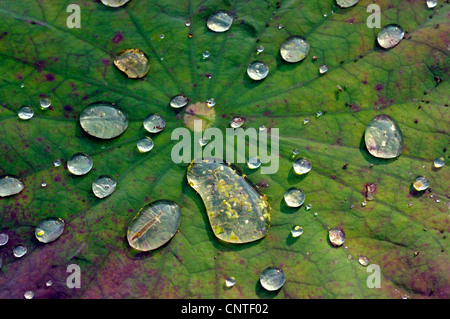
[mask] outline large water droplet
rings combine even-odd
[[[418,191],[423,191],[427,189],[429,187],[430,183],[426,177],[422,176],[417,176],[414,180],[412,184],[414,188]]]
[[[397,157],[401,154],[403,147],[403,136],[400,128],[396,122],[390,117],[384,114],[381,114],[374,117],[368,124],[365,130],[365,141],[366,147],[370,154],[375,157],[388,159]]]
[[[307,173],[312,169],[312,165],[310,161],[306,159],[302,158],[298,158],[300,159],[295,160],[293,164],[293,168],[295,173],[299,175],[302,175]]]
[[[209,16],[208,20],[207,21],[207,26],[211,31],[218,32],[224,32],[230,29],[231,26],[233,22],[233,16],[229,13],[221,10]]]
[[[234,286],[236,283],[236,279],[233,277],[228,277],[227,279],[226,277],[225,283],[226,287],[230,288]]]
[[[92,168],[93,166],[93,162],[91,158],[86,154],[82,153],[76,153],[70,157],[67,163],[67,167],[70,172],[75,175],[84,175],[88,173]]]
[[[170,106],[174,108],[181,108],[187,105],[189,101],[189,99],[185,96],[181,94],[180,94],[173,97],[172,98],[170,102]]]
[[[257,156],[250,156],[247,162],[247,166],[251,169],[256,169],[260,167],[261,165],[261,161],[259,157]]]
[[[16,258],[20,258],[24,256],[27,252],[27,248],[23,245],[17,245],[13,250],[13,254]]]
[[[297,225],[298,226],[294,226],[291,230],[291,233],[292,237],[296,238],[302,235],[303,233],[303,228]]]
[[[245,118],[241,117],[234,117],[230,123],[230,126],[233,128],[238,128],[242,126],[245,122]]]
[[[33,299],[35,294],[34,293],[33,291],[26,291],[24,294],[24,298],[27,299]]]
[[[42,98],[40,101],[40,105],[42,109],[46,109],[50,107],[51,105],[51,100],[48,98]]]
[[[118,69],[126,74],[130,78],[141,78],[145,76],[149,72],[150,68],[150,64],[148,58],[145,53],[138,49],[127,49],[121,51],[115,59],[114,63]]]
[[[124,5],[125,4],[131,0],[101,0],[102,3],[107,6],[112,7],[120,7]]]
[[[304,203],[305,199],[305,195],[303,191],[299,189],[294,187],[287,190],[284,195],[284,199],[286,203],[289,207],[299,207]]]
[[[3,246],[7,244],[9,240],[9,238],[8,234],[4,233],[0,233],[0,246]]]
[[[35,229],[35,236],[40,242],[44,243],[48,243],[54,241],[60,237],[64,230],[65,224],[64,220],[60,218],[49,218],[43,220],[39,223]]]
[[[437,3],[437,1],[435,0],[428,0],[426,1],[427,5],[428,8],[432,8],[436,7]]]
[[[149,152],[153,148],[154,144],[153,140],[149,137],[144,137],[137,142],[137,147],[140,152],[143,153]]]
[[[115,191],[117,184],[117,183],[114,179],[107,175],[101,175],[94,180],[92,184],[92,190],[94,194],[96,197],[101,199],[106,197],[110,195]]]
[[[236,243],[245,243],[255,241],[264,237],[269,229],[270,217],[270,207],[266,196],[261,194],[254,185],[233,166],[226,163],[217,163],[212,160],[204,160],[198,164],[194,162],[188,167],[187,178],[190,186],[194,188],[200,195],[206,208],[210,224],[216,237],[225,242]]]
[[[319,73],[321,74],[325,74],[328,70],[328,66],[326,65],[321,65],[319,68]]]
[[[156,249],[168,242],[176,233],[180,224],[181,218],[181,214],[179,206],[175,202],[168,200],[158,200],[144,206],[133,219],[128,228],[127,237],[129,245],[133,248],[140,251],[148,251]]]
[[[260,276],[260,282],[263,288],[269,291],[275,291],[281,288],[284,284],[286,279],[283,270],[280,268],[269,267],[264,270]]]
[[[263,62],[257,61],[253,61],[248,67],[247,69],[247,73],[250,78],[257,81],[260,80],[264,79],[268,75],[269,71],[269,67],[265,64]]]
[[[445,161],[444,157],[437,157],[439,158],[435,158],[433,162],[434,168],[441,168],[445,165]]]
[[[342,8],[346,8],[351,7],[355,5],[360,1],[358,0],[336,0],[336,4],[340,7]]]
[[[329,239],[331,244],[335,247],[337,247],[342,246],[345,241],[345,235],[344,231],[338,228],[334,228],[329,230]]]
[[[398,25],[394,24],[390,24],[381,28],[377,36],[377,40],[379,44],[382,48],[389,49],[395,46],[402,40],[404,36],[404,32],[402,28]]]
[[[358,261],[360,264],[361,265],[365,267],[369,265],[369,261],[370,262],[368,258],[364,256],[360,256],[358,260]]]
[[[148,115],[144,120],[143,125],[146,130],[151,133],[158,133],[162,131],[165,127],[166,123],[163,117],[156,113],[155,113]]]
[[[22,106],[18,111],[18,117],[22,120],[27,120],[31,119],[34,115],[34,112],[32,108],[28,106]]]
[[[103,139],[112,139],[122,134],[128,128],[128,116],[124,111],[113,103],[107,102],[96,102],[88,105],[80,114],[79,121],[81,126],[85,132],[92,136]]]
[[[4,176],[0,176],[0,197],[2,197],[11,196],[19,193],[24,189],[25,185],[18,177],[11,175],[2,175]]]
[[[298,62],[302,60],[307,56],[309,52],[310,46],[306,39],[298,36],[291,36],[285,40],[282,44],[280,49],[280,53],[283,59],[287,62],[293,63]]]

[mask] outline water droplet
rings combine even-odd
[[[361,204],[362,207],[364,207],[368,204],[367,203],[366,201],[362,201]]]
[[[379,44],[382,48],[389,49],[395,46],[402,40],[404,36],[404,32],[402,28],[398,25],[394,24],[390,24],[385,26],[381,28],[377,36],[377,40]]]
[[[364,256],[360,256],[358,260],[360,264],[361,265],[365,267],[369,265],[369,261],[370,262],[368,258]]]
[[[86,154],[82,153],[76,153],[70,157],[67,163],[67,167],[69,171],[73,174],[78,176],[87,174],[92,168],[93,166],[93,162],[91,158]]]
[[[314,216],[318,216],[318,213],[316,212],[313,213]]]
[[[248,66],[247,71],[247,73],[250,78],[256,81],[262,80],[262,79],[266,78],[269,72],[269,67],[265,64],[262,62],[258,61],[254,61]]]
[[[107,6],[112,7],[120,7],[124,5],[125,4],[131,0],[101,0],[102,3]]]
[[[42,98],[40,101],[40,105],[42,109],[46,109],[50,107],[51,105],[51,100],[48,98]]]
[[[160,39],[164,39],[165,35],[163,34],[161,34],[160,37]]]
[[[259,157],[257,156],[250,156],[247,162],[247,166],[251,169],[256,169],[260,167],[261,165],[261,161]]]
[[[211,98],[207,100],[206,103],[208,107],[214,107],[216,103],[214,98]]]
[[[410,201],[408,204],[409,207],[412,207],[413,205],[412,201],[411,203]]]
[[[278,26],[278,30],[279,28],[280,30],[284,28],[285,27],[281,24],[279,24]]]
[[[437,1],[435,0],[427,0],[426,3],[428,8],[432,8],[436,7],[437,3]]]
[[[22,106],[18,111],[18,117],[22,120],[27,120],[31,119],[34,115],[34,112],[32,108],[28,106]]]
[[[27,299],[33,299],[34,297],[34,292],[32,291],[26,291],[24,294],[24,298]]]
[[[96,197],[101,199],[106,197],[110,195],[115,191],[117,184],[117,182],[111,177],[107,175],[101,175],[94,180],[92,184],[92,190],[94,194]]]
[[[145,118],[143,123],[144,127],[148,132],[153,133],[158,133],[162,131],[165,127],[166,123],[163,117],[156,113],[154,113],[149,115]]]
[[[230,13],[221,10],[209,16],[208,20],[207,21],[207,26],[211,31],[216,32],[224,32],[228,30],[229,30],[232,25],[233,21],[233,17]]]
[[[368,124],[365,130],[365,141],[366,147],[370,154],[375,157],[388,159],[397,157],[401,154],[403,147],[403,136],[400,128],[396,122],[389,116],[384,114],[381,114],[374,117]]]
[[[291,229],[291,233],[292,237],[296,238],[302,235],[303,233],[303,228],[299,226],[295,226]]]
[[[27,252],[27,248],[26,247],[22,245],[17,245],[13,250],[13,254],[16,258],[20,258],[24,256]]]
[[[241,117],[234,117],[230,123],[230,126],[233,128],[238,128],[242,126],[245,122],[245,118]]]
[[[142,78],[148,73],[150,69],[150,65],[149,60],[145,53],[138,49],[127,49],[119,52],[119,53],[115,58],[114,63],[117,68],[124,73],[130,78]]]
[[[308,173],[311,170],[312,166],[311,162],[309,160],[302,158],[298,159],[293,163],[293,168],[296,174],[300,175]]]
[[[200,195],[205,205],[210,224],[216,237],[224,242],[235,243],[245,243],[255,241],[264,237],[269,229],[270,215],[270,207],[266,196],[261,194],[249,179],[241,174],[233,165],[209,160],[204,160],[199,163],[193,162],[188,168],[187,177],[189,185]]]
[[[18,177],[11,175],[2,175],[4,176],[0,176],[0,197],[5,197],[15,195],[19,193],[24,189],[25,185]]]
[[[287,190],[284,195],[284,199],[286,203],[289,207],[299,207],[304,203],[305,199],[305,195],[303,191],[297,188],[294,187]]]
[[[342,229],[334,228],[329,230],[329,238],[330,242],[334,247],[338,247],[342,245],[345,241],[345,234]]]
[[[225,283],[226,287],[231,288],[229,287],[233,287],[236,283],[236,281],[234,277],[228,277],[227,279],[226,277]]]
[[[417,176],[414,180],[412,186],[418,191],[422,191],[426,190],[429,186],[430,184],[427,178],[423,176]]]
[[[281,55],[283,59],[287,62],[295,63],[300,61],[304,59],[308,55],[310,47],[309,43],[304,38],[297,36],[293,36],[286,39],[282,44],[280,50]]]
[[[112,139],[122,134],[128,128],[128,116],[123,110],[113,103],[107,102],[95,102],[88,105],[80,114],[79,121],[81,126],[85,132],[94,137],[102,139]]]
[[[309,119],[308,118],[304,118],[303,123],[305,125],[309,123]]]
[[[445,161],[444,157],[437,157],[439,158],[435,158],[433,164],[435,168],[441,168],[445,165]]]
[[[262,46],[258,46],[256,49],[256,50],[258,54],[263,52],[264,51],[264,47]]]
[[[43,243],[48,243],[54,241],[60,237],[64,230],[65,224],[64,220],[60,218],[49,218],[43,220],[39,223],[35,229],[35,236],[37,240]]]
[[[299,154],[299,150],[300,149],[296,148],[294,149],[293,150],[293,155],[298,155]]]
[[[327,13],[324,13],[323,16],[324,17],[326,18],[328,15]]]
[[[319,68],[320,75],[321,74],[325,74],[328,70],[328,66],[326,65],[321,65]]]
[[[47,287],[51,287],[53,284],[52,280],[49,280],[45,283]]]
[[[58,159],[53,162],[54,167],[58,167],[61,166],[62,163],[61,160]]]
[[[170,106],[174,108],[181,108],[187,105],[189,101],[189,99],[185,96],[181,94],[174,96],[170,101]]]
[[[176,233],[180,224],[181,218],[181,214],[179,206],[175,202],[168,200],[158,200],[144,206],[133,219],[128,228],[127,237],[129,245],[133,248],[139,251],[148,251],[156,249],[167,243]]]
[[[305,210],[309,211],[310,209],[311,211],[312,206],[309,202],[307,205],[306,203]]]
[[[266,126],[265,125],[261,125],[259,128],[260,133],[261,132],[266,130]]]
[[[48,185],[47,184],[46,182],[41,182],[41,184],[40,184],[42,188],[44,188]]]
[[[323,112],[322,111],[318,111],[316,114],[317,119],[318,118],[323,115]]]
[[[188,21],[186,21],[185,24],[186,27],[190,27],[191,25],[192,24]]]
[[[203,58],[206,59],[210,57],[210,52],[208,51],[204,51],[202,54]]]
[[[144,137],[137,142],[137,147],[139,151],[139,152],[144,153],[148,152],[153,149],[154,144],[153,140],[149,137]]]
[[[9,238],[8,234],[4,233],[0,233],[0,246],[3,246],[7,244],[9,240]]]
[[[283,270],[280,268],[269,267],[264,270],[260,276],[260,282],[263,288],[269,291],[275,291],[281,288],[284,284],[286,279]]]
[[[202,146],[206,146],[208,142],[209,141],[205,138],[200,138],[199,140],[199,144]]]
[[[346,8],[351,7],[355,5],[360,1],[358,0],[336,0],[336,4],[340,7],[342,8]]]
[[[20,85],[20,88],[24,88],[25,86],[24,82],[23,84],[22,82]]]

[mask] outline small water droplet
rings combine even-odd
[[[345,241],[345,234],[343,230],[336,228],[334,228],[329,230],[329,238],[330,242],[334,247],[338,247],[343,245]]]
[[[314,216],[318,216],[318,213],[316,212],[313,213]]]
[[[208,107],[214,107],[216,103],[215,99],[213,98],[211,98],[207,100],[206,103]]]
[[[37,240],[43,243],[48,243],[54,241],[60,237],[64,230],[65,224],[64,220],[60,218],[48,218],[43,220],[39,223],[35,229],[35,236]]]
[[[160,39],[164,39],[165,35],[163,34],[161,34],[160,37]]]
[[[444,157],[439,157],[434,159],[433,164],[435,168],[441,168],[445,165],[445,161]]]
[[[233,287],[236,283],[236,279],[233,277],[228,277],[227,279],[226,277],[225,283],[226,287],[231,288],[229,287]]]
[[[129,123],[127,114],[119,107],[113,103],[107,102],[95,102],[88,105],[80,114],[79,119],[80,124],[84,131],[90,135],[102,139],[112,139],[122,134],[127,128]]]
[[[351,7],[355,5],[360,1],[358,0],[336,0],[336,4],[340,7],[342,8],[346,8]]]
[[[153,140],[149,137],[145,137],[137,141],[137,147],[139,151],[139,152],[144,153],[148,152],[153,149],[154,144]]]
[[[308,55],[310,48],[310,46],[307,40],[301,37],[297,36],[291,36],[285,40],[282,44],[280,49],[280,53],[283,59],[287,62],[295,63],[300,61],[304,59]]]
[[[0,233],[0,246],[3,246],[7,244],[9,240],[9,238],[8,234],[4,233]]]
[[[365,267],[369,265],[369,261],[370,262],[368,258],[364,256],[360,256],[358,260],[360,264],[361,265]]]
[[[299,226],[295,226],[291,229],[291,233],[292,237],[296,238],[302,235],[303,233],[303,228]]]
[[[53,162],[54,167],[57,167],[61,166],[62,163],[61,160],[58,159],[54,161]]]
[[[279,289],[285,284],[285,279],[286,281],[285,275],[282,269],[280,268],[269,267],[264,270],[260,276],[260,282],[263,288],[269,291],[275,291]]]
[[[269,72],[269,67],[264,63],[260,61],[254,61],[248,66],[247,70],[247,73],[250,78],[256,81],[262,80],[267,77],[267,76]]]
[[[408,204],[409,207],[412,207],[413,205],[412,201],[411,203],[410,201]]]
[[[224,32],[228,30],[229,30],[232,25],[233,21],[233,16],[229,13],[225,11],[220,10],[209,16],[208,20],[207,21],[207,26],[211,31],[216,32]]]
[[[40,105],[42,109],[46,109],[50,107],[51,103],[51,100],[48,98],[42,98],[40,101]]]
[[[317,119],[318,118],[323,115],[323,112],[322,111],[318,111],[316,114]]]
[[[266,126],[265,125],[261,125],[259,128],[260,133],[261,132],[266,130]]]
[[[294,187],[287,190],[284,195],[284,199],[286,204],[290,207],[299,207],[304,203],[305,199],[305,195],[303,191],[297,188]]]
[[[309,123],[309,119],[308,118],[304,118],[303,123],[305,125]]]
[[[292,151],[293,155],[298,155],[299,154],[299,150],[300,149],[297,148],[293,149],[293,153]]]
[[[48,185],[47,184],[46,182],[41,182],[41,184],[40,184],[42,188],[44,188]]]
[[[46,283],[47,288],[48,287],[51,287],[53,284],[52,280],[48,280]]]
[[[114,8],[123,6],[125,4],[131,0],[101,0],[101,2],[105,5],[109,7],[114,7]]]
[[[0,176],[0,197],[5,197],[14,195],[19,193],[25,188],[25,184],[17,177],[12,175],[2,175],[4,176]]]
[[[283,24],[279,24],[278,26],[278,30],[279,28],[280,30],[284,28]]]
[[[206,51],[203,52],[202,55],[204,59],[208,59],[210,56],[210,52],[206,50]]]
[[[309,211],[310,209],[311,211],[312,206],[309,202],[305,207],[305,210]]]
[[[435,0],[427,0],[426,3],[428,8],[432,8],[436,7],[437,3],[437,1]]]
[[[200,138],[199,140],[199,144],[202,146],[206,146],[208,144],[208,140],[205,138]]]
[[[242,126],[245,122],[245,118],[241,117],[234,117],[230,123],[230,126],[233,128],[238,128]]]
[[[293,168],[296,174],[300,175],[308,173],[312,168],[312,165],[310,161],[306,159],[302,158],[298,159],[293,163]]]
[[[13,250],[13,254],[16,258],[20,258],[24,256],[27,252],[27,248],[26,247],[22,245],[17,245]]]
[[[256,48],[257,54],[259,54],[263,52],[264,51],[264,47],[261,45]]]
[[[92,190],[94,194],[96,197],[101,199],[111,195],[115,190],[117,185],[117,182],[111,177],[107,175],[101,175],[94,180],[92,184]]]
[[[165,127],[166,123],[163,117],[156,113],[155,113],[148,115],[144,120],[143,125],[146,130],[151,133],[158,133],[162,131]]]
[[[403,136],[400,128],[396,122],[389,116],[384,114],[380,114],[371,119],[365,130],[365,135],[364,135],[366,147],[370,154],[375,157],[388,159],[397,157],[401,154],[403,147]]]
[[[117,68],[124,73],[130,78],[141,78],[145,76],[149,72],[150,68],[150,63],[148,58],[144,52],[138,49],[126,49],[119,52],[119,54],[115,58],[114,63]]]
[[[325,74],[328,70],[328,66],[326,65],[321,65],[319,68],[320,75],[321,74]]]
[[[191,25],[192,24],[188,21],[186,21],[185,24],[186,27],[190,27]]]
[[[251,169],[256,169],[260,167],[261,165],[261,161],[259,157],[257,156],[250,156],[247,162],[247,166]]]
[[[78,176],[87,174],[92,168],[93,166],[93,162],[91,158],[86,154],[82,153],[76,153],[70,157],[67,163],[67,167],[69,171],[73,174]]]
[[[20,85],[20,88],[24,88],[25,86],[24,82],[23,84],[22,82]]]
[[[404,32],[402,28],[398,25],[394,24],[389,24],[391,25],[387,25],[380,29],[377,36],[377,40],[379,44],[382,48],[389,49],[395,46],[402,40],[404,36]]]
[[[32,291],[26,291],[24,294],[24,298],[27,299],[33,299],[34,297],[34,292]]]
[[[34,115],[34,112],[32,108],[28,106],[22,106],[18,111],[18,117],[22,120],[27,120],[31,119]]]
[[[364,207],[368,204],[367,203],[366,201],[362,201],[361,206]]]
[[[414,180],[412,186],[418,191],[422,191],[426,190],[429,186],[430,184],[427,178],[423,176],[417,176]]]

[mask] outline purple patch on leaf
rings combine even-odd
[[[115,34],[112,40],[113,43],[116,44],[122,41],[124,37],[123,38],[123,34],[122,32],[118,32],[120,33]]]
[[[383,87],[382,83],[377,83],[375,87],[376,90],[379,91],[383,90],[384,87]]]
[[[45,75],[46,81],[53,81],[55,80],[55,76],[53,74],[49,73]]]

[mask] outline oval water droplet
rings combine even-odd
[[[245,243],[255,241],[264,237],[269,229],[270,217],[270,207],[266,196],[261,194],[254,185],[233,166],[230,164],[208,160],[204,160],[198,163],[193,162],[188,166],[187,179],[190,186],[199,193],[204,203],[211,227],[216,237],[224,242],[235,243]]]
[[[216,103],[214,98],[211,98],[207,100],[206,103],[208,107],[214,107]]]
[[[24,298],[27,299],[33,299],[35,294],[34,293],[33,291],[26,291],[24,294]]]
[[[256,169],[260,167],[261,165],[261,161],[259,157],[257,156],[250,156],[247,162],[247,164],[248,168],[252,169]]]
[[[61,160],[58,159],[53,162],[54,167],[58,167],[61,166],[62,163]]]
[[[41,182],[41,184],[40,184],[42,188],[44,188],[48,185],[47,184],[46,182]]]
[[[258,61],[254,61],[248,66],[247,71],[247,73],[250,78],[256,81],[262,80],[267,77],[267,76],[269,72],[269,67],[265,64],[262,62]]]
[[[345,241],[345,235],[344,231],[338,228],[334,228],[329,230],[329,240],[331,244],[335,247],[338,247],[343,245]]]
[[[256,49],[256,50],[258,54],[263,52],[264,51],[264,47],[262,46],[258,46]]]
[[[101,199],[111,195],[115,190],[117,185],[117,182],[111,177],[107,175],[101,175],[94,180],[92,184],[92,190],[94,194],[96,197]]]
[[[295,160],[293,164],[293,166],[294,172],[298,175],[302,175],[307,173],[312,169],[312,165],[310,161],[306,159],[302,158],[298,158],[300,159]]]
[[[360,256],[358,260],[359,264],[363,266],[364,267],[368,266],[370,262],[368,258],[364,256]]]
[[[163,117],[156,113],[155,113],[148,115],[144,120],[143,125],[146,130],[151,133],[158,133],[162,131],[165,127],[166,123]]]
[[[35,229],[35,236],[37,240],[43,243],[48,243],[54,241],[60,237],[64,230],[65,224],[64,220],[60,218],[49,218],[43,220],[39,223]]]
[[[230,127],[234,128],[238,128],[242,126],[245,122],[245,118],[241,117],[234,117],[230,123]]]
[[[293,155],[298,155],[299,154],[299,150],[300,149],[297,148],[293,149],[293,153],[292,151]]]
[[[414,188],[418,191],[423,191],[427,189],[429,187],[430,183],[426,177],[422,176],[417,176],[414,180],[412,184]]]
[[[311,210],[312,206],[310,203],[309,203],[305,205],[305,210],[307,211]]]
[[[437,157],[439,158],[435,158],[433,162],[434,168],[441,168],[445,165],[445,161],[444,157]]]
[[[403,147],[403,136],[400,128],[396,122],[389,116],[384,114],[381,114],[374,117],[368,124],[365,130],[365,141],[366,147],[370,154],[375,157],[388,159],[397,157],[401,154]]]
[[[137,147],[139,151],[139,152],[144,153],[148,152],[153,149],[154,145],[154,144],[153,140],[149,137],[144,137],[137,142]]]
[[[303,228],[297,225],[298,226],[294,226],[291,230],[291,233],[292,237],[296,238],[302,235],[303,233]]]
[[[351,7],[355,5],[360,1],[358,0],[336,0],[336,4],[340,7],[342,8],[346,8]]]
[[[206,146],[208,144],[208,140],[205,138],[200,138],[199,140],[199,144],[202,146]]]
[[[22,106],[18,111],[18,117],[22,120],[27,120],[31,119],[34,115],[34,112],[32,108],[28,106]]]
[[[40,101],[40,105],[42,109],[46,109],[50,107],[51,105],[51,100],[48,98],[42,98]]]
[[[165,35],[164,34],[160,34],[160,38],[161,40],[165,38]]]
[[[202,55],[204,59],[206,59],[210,57],[210,52],[206,50],[206,51],[203,52]]]
[[[280,268],[269,267],[264,270],[260,276],[260,282],[263,288],[269,291],[275,291],[279,289],[285,284],[285,279],[286,281],[285,275],[282,269]]]
[[[295,208],[299,207],[304,203],[305,199],[305,195],[303,191],[297,188],[294,187],[287,190],[284,195],[284,199],[286,203],[289,207],[295,207]]]
[[[16,258],[20,258],[24,256],[27,252],[27,248],[23,245],[17,245],[13,250],[13,254]]]
[[[293,63],[298,62],[304,59],[308,55],[310,48],[308,41],[302,37],[298,36],[291,36],[284,41],[281,46],[280,51],[281,57],[287,62]]]
[[[319,68],[319,73],[321,74],[325,74],[328,70],[328,66],[326,65],[321,65]]]
[[[51,287],[53,284],[52,280],[48,280],[47,282],[46,280],[46,285],[47,287]]]
[[[109,7],[120,7],[124,5],[125,4],[131,0],[101,0],[101,2],[105,5]]]
[[[0,233],[0,246],[3,246],[7,244],[9,240],[9,235],[6,233]]]
[[[15,195],[19,193],[25,188],[25,184],[17,177],[13,175],[2,175],[4,176],[0,176],[0,197],[5,197]]]
[[[377,40],[379,44],[382,48],[389,49],[395,46],[402,40],[404,36],[404,32],[402,28],[398,25],[394,24],[389,24],[391,25],[387,25],[380,29],[377,36]]]
[[[230,288],[234,286],[236,283],[236,279],[233,277],[228,277],[227,279],[226,277],[225,283],[226,287]]]
[[[181,108],[187,105],[189,101],[189,99],[185,96],[181,94],[174,96],[170,101],[170,106],[173,108]]]
[[[145,76],[149,72],[150,68],[150,63],[148,58],[144,52],[138,49],[126,49],[119,52],[119,54],[115,58],[114,63],[117,68],[124,73],[130,78],[141,78]]]
[[[432,8],[436,7],[437,3],[437,1],[435,0],[427,0],[426,3],[428,8]]]
[[[70,172],[75,175],[79,176],[87,174],[92,168],[93,166],[93,162],[91,158],[86,154],[82,153],[76,153],[70,157],[67,163],[67,167],[69,171]]]
[[[232,25],[233,21],[233,16],[228,12],[220,10],[209,16],[208,20],[207,21],[207,26],[211,31],[216,32],[224,32],[228,30],[229,30]]]
[[[176,233],[180,224],[181,218],[181,214],[179,206],[175,202],[168,200],[158,200],[144,206],[133,219],[128,228],[127,237],[128,242],[131,247],[139,251],[148,251],[156,249],[168,242]]]
[[[112,139],[122,134],[128,128],[128,116],[122,109],[113,103],[107,102],[95,102],[88,105],[81,113],[79,119],[80,124],[84,131],[90,135],[102,139]]]

